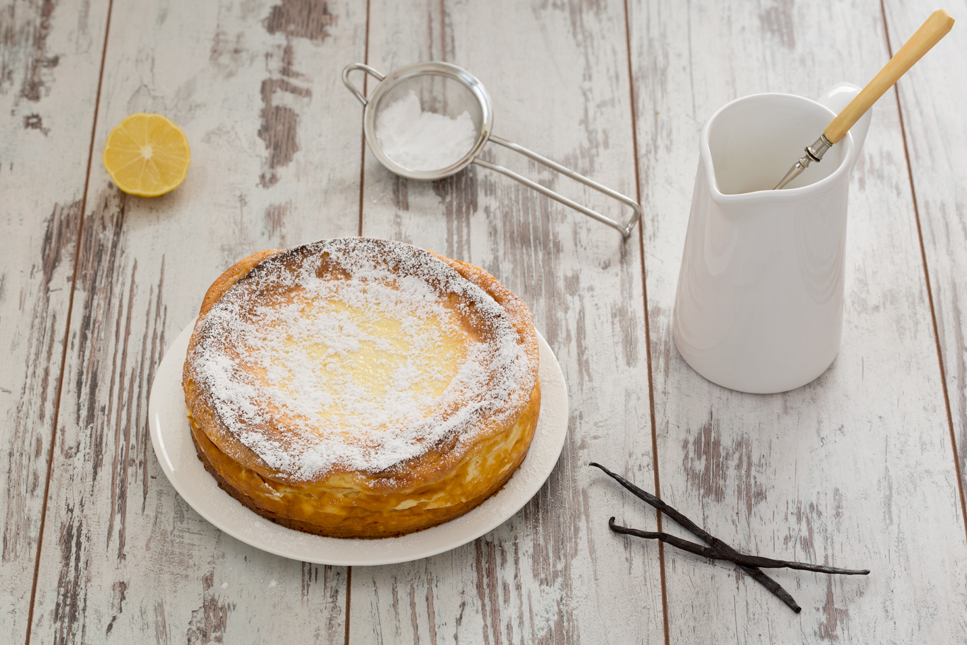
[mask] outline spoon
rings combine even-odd
[[[888,89],[919,60],[928,51],[948,33],[953,26],[954,20],[946,10],[936,10],[882,69],[836,117],[827,126],[820,137],[811,145],[805,148],[805,155],[796,162],[776,186],[776,190],[781,189],[800,174],[812,161],[819,162],[830,147],[841,140],[849,130]]]

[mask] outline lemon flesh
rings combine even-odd
[[[190,162],[190,153],[187,138],[179,127],[162,115],[140,113],[127,116],[108,135],[102,159],[105,168],[119,189],[129,194],[147,197],[160,196],[173,190],[181,184],[185,178]]]

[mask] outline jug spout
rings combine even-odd
[[[817,99],[818,102],[838,115],[859,93],[862,89],[848,82],[841,82],[828,89],[824,95]],[[854,143],[854,162],[858,157],[868,132],[872,113],[872,107],[856,123],[849,131]]]
[[[700,149],[712,197],[717,202],[748,201],[788,201],[802,198],[804,194],[773,190],[792,160],[802,156],[803,146],[813,141],[833,117],[833,110],[828,106],[813,100],[788,94],[758,94],[733,101],[716,112],[703,129]],[[811,191],[822,191],[827,184],[846,179],[857,156],[855,138],[851,135],[827,151],[823,162],[790,183],[789,188],[812,186]],[[831,99],[846,105],[849,101],[847,88],[833,92]]]

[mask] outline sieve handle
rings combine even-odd
[[[357,97],[364,107],[368,105],[368,101],[364,95],[353,85],[349,78],[350,73],[358,70],[363,71],[375,77],[380,81],[384,80],[385,76],[373,68],[361,63],[353,63],[344,68],[342,75],[343,84]]]
[[[503,174],[545,195],[621,232],[624,238],[628,238],[641,216],[641,209],[638,203],[630,198],[600,184],[530,150],[512,142],[490,135],[489,140],[504,146],[587,186],[630,207],[633,211],[633,216],[627,224],[622,224],[617,221],[588,208],[509,169],[478,158],[473,159],[474,163]]]

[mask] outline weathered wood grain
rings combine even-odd
[[[851,187],[844,336],[840,357],[817,383],[774,397],[741,395],[706,383],[681,360],[671,339],[671,314],[703,121],[729,99],[765,90],[815,96],[836,80],[864,84],[935,7],[921,3],[688,3],[629,1],[623,2],[424,2],[285,0],[129,2],[0,1],[0,139],[0,343],[9,359],[0,370],[1,439],[0,633],[33,642],[511,642],[967,642],[967,526],[956,465],[967,466],[966,231],[963,209],[965,47],[958,28],[881,100]],[[484,267],[524,298],[566,372],[571,408],[568,443],[555,471],[539,495],[506,524],[469,545],[420,562],[376,568],[321,567],[278,558],[239,543],[206,523],[176,495],[158,467],[147,434],[146,405],[155,370],[171,340],[194,316],[205,288],[228,265],[251,251],[356,233],[408,241]],[[480,167],[429,185],[397,179],[361,150],[361,107],[338,80],[344,64],[365,60],[384,71],[420,60],[449,60],[478,74],[494,100],[496,132],[643,200],[642,236],[622,244],[617,233]],[[874,570],[868,580],[795,572],[775,573],[805,608],[797,617],[733,567],[666,550],[663,567],[658,546],[610,534],[606,520],[653,530],[656,515],[585,463],[599,460],[650,490],[659,476],[662,497],[730,543],[756,553]],[[188,132],[194,160],[185,185],[166,197],[148,200],[118,194],[99,164],[100,149],[111,126],[135,110],[164,112]],[[611,203],[500,148],[484,155],[603,210],[624,215]],[[654,421],[649,405],[649,348],[653,357]],[[33,623],[27,624],[39,544]],[[967,15],[960,0],[948,8],[956,19]],[[86,185],[91,134],[95,161]]]
[[[672,310],[702,124],[722,103],[763,90],[817,96],[831,83],[846,79],[862,86],[889,59],[880,7],[874,3],[632,3],[631,23],[640,162],[646,218],[645,241],[662,497],[738,548],[761,554],[872,569],[869,579],[835,579],[813,574],[776,574],[805,609],[797,617],[730,567],[665,550],[670,641],[789,642],[963,642],[963,608],[967,602],[967,557],[954,468],[898,113],[892,93],[877,105],[864,153],[853,173],[848,236],[845,325],[840,355],[829,371],[809,386],[783,395],[753,396],[728,391],[706,382],[683,362],[671,339]],[[655,550],[655,546],[636,544],[634,549]]]
[[[92,169],[81,244],[34,619],[31,642],[180,643],[343,642],[345,633],[346,569],[305,564],[273,556],[235,541],[204,521],[179,498],[159,469],[147,432],[147,402],[155,370],[171,341],[195,316],[206,287],[232,262],[257,250],[289,246],[323,237],[354,234],[358,228],[360,143],[357,106],[342,102],[340,71],[344,63],[363,55],[365,12],[356,3],[285,0],[274,2],[174,2],[113,4],[94,150],[100,151],[109,130],[129,112],[163,112],[187,132],[193,159],[185,184],[171,194],[151,200],[122,195],[113,187],[99,163]]]
[[[0,554],[0,632],[7,643],[23,642],[26,636],[61,370],[88,156],[103,41],[107,2],[0,2],[0,146],[0,326],[0,407],[3,417],[0,427]]]
[[[367,153],[362,234],[408,241],[484,267],[530,304],[536,323],[561,362],[569,390],[571,411],[568,441],[554,474],[536,498],[511,520],[477,541],[431,559],[403,565],[353,569],[350,642],[512,643],[563,642],[661,642],[663,635],[659,563],[656,554],[630,548],[608,531],[607,520],[613,513],[638,526],[655,527],[655,516],[586,464],[597,459],[648,483],[653,481],[642,283],[637,235],[627,243],[614,231],[483,168],[473,168],[452,178],[428,184],[395,178]],[[635,170],[622,3],[439,3],[374,1],[371,6],[369,64],[386,72],[409,63],[444,59],[477,74],[494,100],[495,134],[529,147],[624,192],[634,194]],[[484,154],[620,217],[629,213],[500,149]]]
[[[941,354],[953,430],[956,434],[963,496],[967,497],[967,402],[967,247],[967,152],[967,123],[960,117],[967,98],[967,88],[963,81],[967,73],[967,48],[963,34],[967,11],[967,2],[953,2],[944,7],[961,23],[897,85],[910,164],[911,175],[937,326],[938,347]],[[927,14],[928,7],[922,3],[885,2],[889,38],[894,50],[917,29]],[[962,496],[961,514],[967,515]]]

